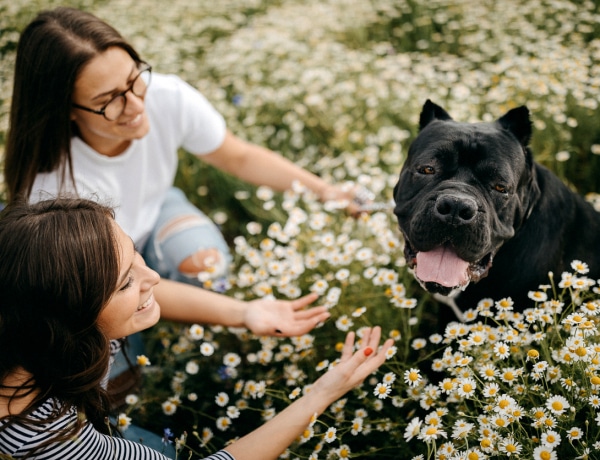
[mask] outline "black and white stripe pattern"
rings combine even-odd
[[[0,422],[0,454],[9,455],[16,459],[23,458],[33,452],[31,459],[42,460],[169,460],[164,455],[144,445],[124,439],[105,435],[97,431],[91,424],[87,423],[79,434],[74,438],[70,440],[48,444],[40,450],[36,450],[38,446],[53,438],[56,432],[75,423],[77,414],[74,408],[60,418],[42,425],[15,423],[2,429],[7,422]],[[59,403],[53,399],[49,399],[31,414],[31,418],[42,420],[46,419],[57,410]],[[233,456],[223,450],[206,458],[209,460],[235,460]]]

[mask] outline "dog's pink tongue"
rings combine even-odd
[[[452,287],[463,286],[468,282],[469,278],[467,271],[469,263],[463,260],[449,247],[441,246],[433,250],[425,252],[418,252],[417,257],[416,274],[417,278],[424,282],[434,282],[446,287]]]

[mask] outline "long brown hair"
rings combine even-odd
[[[68,177],[73,181],[70,146],[72,136],[78,131],[70,119],[73,90],[76,80],[81,71],[94,57],[114,46],[122,48],[137,62],[141,62],[139,55],[114,28],[93,15],[73,8],[60,7],[53,10],[41,12],[23,31],[18,43],[10,117],[10,124],[6,141],[4,178],[7,188],[9,202],[19,198],[28,198],[37,174],[61,169],[62,183]]]
[[[102,382],[108,370],[110,355],[110,343],[97,324],[98,315],[118,288],[119,268],[119,250],[111,209],[87,200],[73,199],[57,199],[31,204],[20,201],[11,203],[0,215],[0,388],[14,399],[30,395],[36,395],[23,412],[5,417],[8,421],[3,428],[14,422],[25,421],[29,424],[36,423],[27,415],[48,398],[54,398],[59,408],[51,419],[59,418],[74,407],[81,413],[100,431],[105,433],[109,431],[105,421],[109,405]],[[4,384],[8,376],[17,369],[23,369],[32,377],[22,386],[15,388]],[[74,426],[68,426],[52,440],[66,439],[79,431],[85,422],[80,416]]]

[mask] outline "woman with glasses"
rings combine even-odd
[[[162,454],[143,445],[111,435],[111,428],[107,421],[108,402],[103,383],[110,364],[111,342],[154,325],[158,321],[163,299],[157,288],[163,283],[157,273],[147,267],[130,238],[114,220],[110,209],[88,200],[58,199],[33,203],[13,202],[0,215],[0,458],[32,458],[50,460],[72,460],[167,459]],[[367,329],[355,348],[353,332],[348,335],[338,364],[314,382],[309,391],[261,427],[208,458],[212,460],[273,460],[305,430],[313,416],[321,413],[333,402],[358,385],[381,365],[393,341],[389,338],[379,350],[381,330],[377,327]]]
[[[25,29],[18,44],[10,122],[5,155],[5,178],[9,200],[24,196],[33,201],[66,192],[108,203],[116,208],[117,220],[132,237],[142,252],[147,263],[163,276],[193,284],[223,276],[230,261],[229,249],[220,232],[213,222],[188,201],[181,191],[173,187],[178,161],[177,150],[182,148],[196,155],[207,163],[250,183],[267,186],[280,191],[289,189],[295,180],[315,191],[323,200],[347,198],[353,193],[328,184],[321,179],[271,151],[240,139],[227,130],[224,120],[203,95],[174,75],[152,74],[151,68],[115,29],[93,15],[72,8],[58,8],[40,13]],[[349,211],[356,211],[355,205],[351,203]]]

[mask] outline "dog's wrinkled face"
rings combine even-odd
[[[532,155],[527,146],[531,133],[529,114],[525,107],[514,109],[493,123],[460,123],[453,121],[443,109],[428,100],[424,105],[420,120],[420,133],[410,147],[407,158],[394,191],[395,213],[405,240],[405,256],[409,267],[414,268],[415,276],[424,288],[431,292],[447,295],[457,289],[465,289],[470,282],[476,282],[487,275],[496,253],[503,243],[512,237],[530,210],[531,201],[539,194],[534,176]]]

